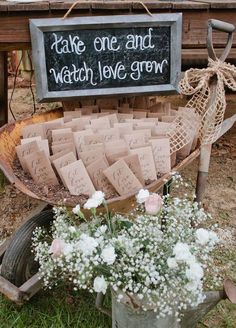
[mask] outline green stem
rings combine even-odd
[[[114,231],[111,218],[110,212],[106,202],[104,201],[103,200],[103,204],[106,210],[106,214],[105,217],[107,222],[108,228],[111,234],[114,235]]]

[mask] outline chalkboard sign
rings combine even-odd
[[[177,91],[177,85],[181,67],[181,42],[182,16],[179,12],[174,14],[157,14],[152,16],[142,15],[102,16],[69,18],[65,20],[59,19],[36,19],[30,20],[30,27],[34,65],[35,69],[37,97],[39,101],[67,100],[78,97],[91,96],[139,94],[171,93]]]

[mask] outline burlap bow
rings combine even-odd
[[[201,144],[210,144],[217,140],[223,120],[226,106],[225,93],[225,86],[234,91],[236,91],[236,66],[223,62],[218,59],[215,61],[209,58],[208,61],[208,67],[204,69],[191,69],[186,71],[183,78],[179,84],[179,89],[182,94],[192,96],[186,106],[189,108],[194,108],[197,114],[200,118],[199,136]],[[191,140],[193,132],[196,128],[192,117],[185,117],[181,114],[176,117],[174,123],[176,128],[169,133],[171,144],[171,148],[172,152],[179,150]],[[211,94],[210,85],[213,77],[216,78],[214,94]]]

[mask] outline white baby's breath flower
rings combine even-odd
[[[169,268],[174,269],[178,267],[178,265],[175,258],[168,258],[167,260],[167,264]]]
[[[145,312],[151,307],[157,314],[160,319],[168,315],[173,315],[180,321],[180,314],[189,307],[196,307],[203,299],[203,272],[215,277],[216,273],[211,255],[213,247],[217,240],[217,235],[209,230],[194,228],[201,226],[208,218],[207,214],[189,199],[166,196],[163,212],[166,225],[164,229],[159,219],[146,213],[134,210],[130,216],[117,213],[112,214],[111,220],[101,213],[95,217],[95,208],[103,202],[104,196],[102,192],[96,192],[88,201],[84,207],[91,209],[94,219],[84,222],[78,226],[74,226],[70,211],[64,207],[54,208],[55,219],[53,223],[52,235],[53,241],[51,245],[46,231],[42,228],[37,228],[34,233],[33,244],[36,259],[40,265],[39,271],[45,286],[50,288],[62,281],[72,283],[75,290],[81,289],[105,294],[109,285],[113,288],[119,300],[121,295],[129,293]],[[142,203],[150,196],[148,191],[143,189],[137,196],[137,200]],[[112,233],[107,233],[108,227],[105,222],[112,223]],[[83,218],[79,206],[75,212],[80,211],[78,217]],[[194,222],[193,226],[189,225],[190,219]],[[106,274],[97,273],[103,269]],[[175,175],[173,180],[178,179]]]
[[[80,211],[80,205],[79,204],[75,206],[72,210],[72,212],[77,215],[78,215]]]
[[[185,287],[188,291],[193,292],[197,290],[199,286],[199,281],[189,281],[185,286]]]
[[[78,243],[77,244],[78,247],[81,252],[85,255],[92,255],[92,254],[95,250],[98,245],[98,243],[96,239],[87,235],[88,234],[82,234]]]
[[[115,262],[116,256],[115,250],[113,246],[106,246],[102,251],[101,256],[104,262],[108,264],[108,265],[112,265]]]
[[[137,195],[136,196],[137,203],[141,204],[144,203],[149,196],[150,194],[148,190],[144,189],[140,189]]]
[[[104,278],[104,276],[99,276],[101,277],[96,277],[94,280],[93,287],[95,292],[99,293],[103,293],[105,295],[107,288],[107,283]]]
[[[63,252],[65,256],[73,252],[73,245],[66,243],[64,247]]]

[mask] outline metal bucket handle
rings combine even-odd
[[[214,29],[219,31],[228,33],[228,38],[226,46],[224,50],[219,59],[222,61],[225,61],[231,49],[233,40],[233,33],[235,30],[235,26],[232,24],[218,20],[214,19],[209,19],[211,20],[208,20],[207,42],[207,46],[208,52],[209,57],[214,60],[218,60],[213,46],[212,35],[212,30]]]

